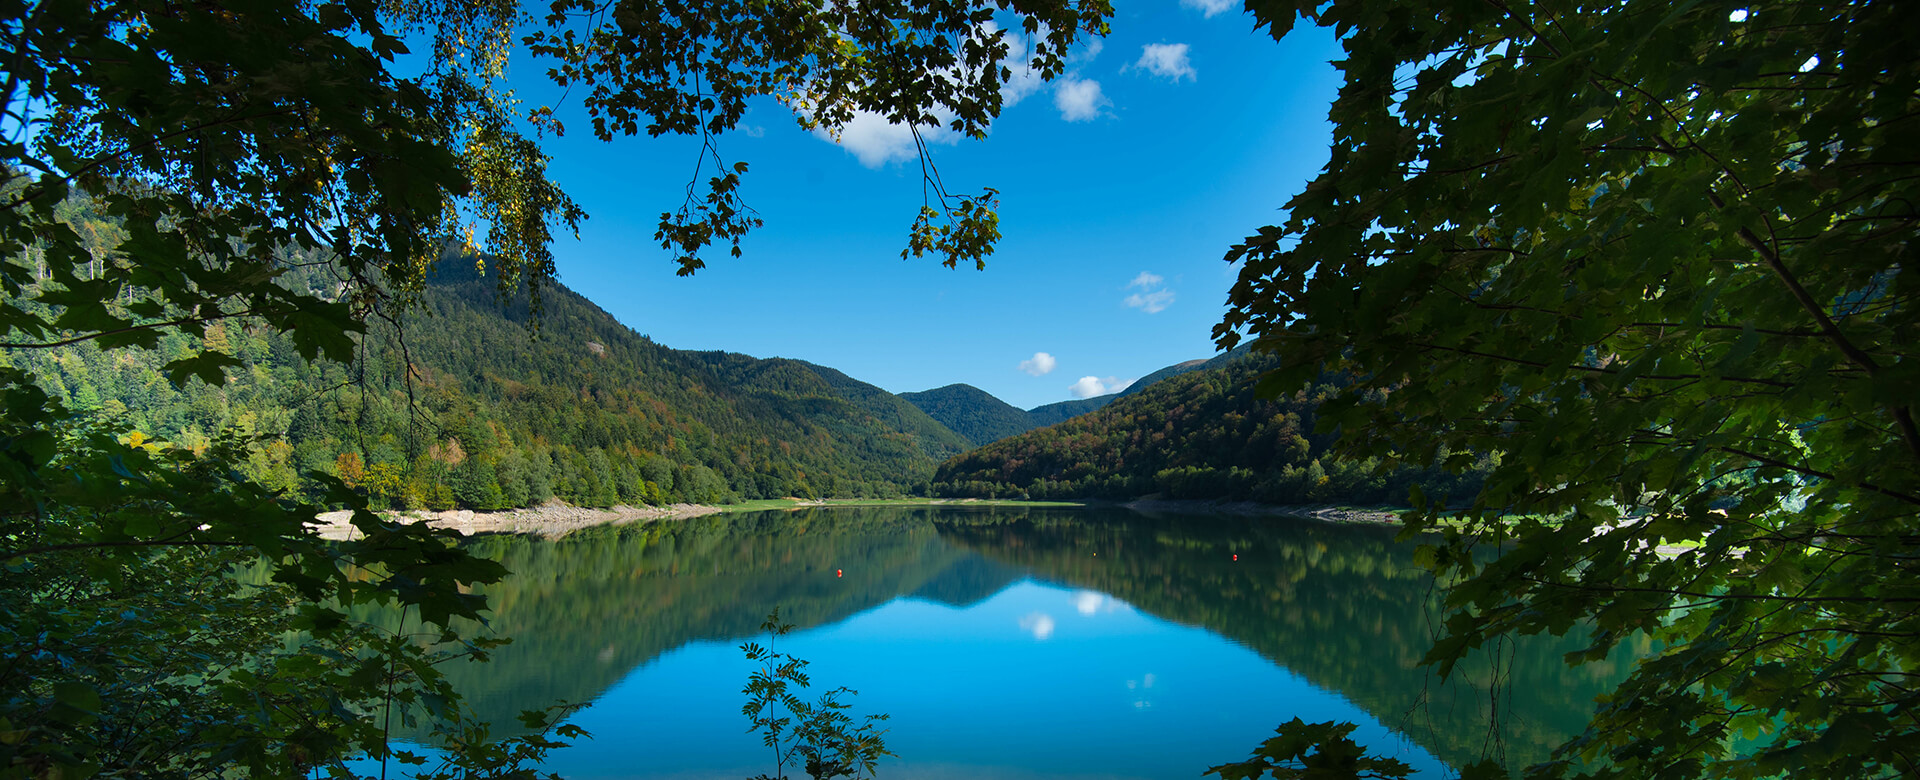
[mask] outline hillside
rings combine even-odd
[[[1120,397],[1120,394],[1110,394],[1083,399],[1077,399],[1052,403],[1036,407],[1027,412],[1034,427],[1045,427],[1100,409]]]
[[[1165,379],[1204,368],[1215,367],[1236,356],[1246,354],[1247,348],[1243,348],[1208,359],[1196,359],[1165,367],[1135,381],[1121,392],[1089,398],[1055,402],[1023,411],[978,388],[964,384],[956,384],[917,393],[901,393],[900,397],[912,403],[933,418],[966,438],[975,446],[981,446],[1037,428],[1047,427],[1102,408],[1120,398],[1137,393]]]
[[[1022,433],[1037,426],[1028,413],[978,388],[965,384],[954,384],[928,391],[898,394],[902,398],[977,446]]]
[[[892,394],[831,369],[794,360],[672,350],[630,330],[589,301],[558,284],[543,290],[539,338],[530,336],[526,301],[497,302],[494,285],[467,262],[445,262],[402,329],[380,322],[364,337],[358,365],[308,364],[272,329],[230,323],[209,328],[206,342],[241,359],[226,387],[211,387],[196,379],[179,389],[165,381],[159,366],[187,349],[187,336],[173,335],[156,350],[103,352],[86,346],[0,356],[19,365],[31,365],[56,399],[119,416],[148,435],[198,448],[226,429],[261,438],[246,470],[269,485],[295,491],[311,490],[305,471],[330,472],[365,492],[378,506],[488,509],[536,505],[553,498],[587,506],[809,495],[896,495],[924,482],[940,460],[967,449],[967,441]]]
[[[1112,401],[1096,411],[976,449],[943,463],[933,479],[935,494],[960,497],[1098,498],[1125,499],[1153,495],[1184,499],[1250,500],[1278,504],[1332,502],[1376,504],[1405,502],[1409,485],[1420,484],[1431,496],[1450,495],[1459,501],[1478,491],[1478,469],[1461,476],[1436,468],[1377,469],[1378,462],[1339,459],[1328,452],[1334,436],[1314,433],[1317,404],[1334,386],[1327,383],[1291,397],[1270,401],[1255,397],[1259,376],[1277,362],[1272,356],[1243,353],[1226,354]]]

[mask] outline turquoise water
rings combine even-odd
[[[498,536],[475,543],[517,573],[490,591],[493,629],[517,639],[490,664],[452,670],[457,683],[494,721],[561,699],[593,703],[574,718],[595,736],[552,754],[548,769],[570,778],[743,778],[774,770],[771,756],[739,712],[750,665],[738,645],[766,639],[757,626],[775,605],[798,627],[777,648],[810,661],[815,688],[849,686],[854,714],[889,713],[884,778],[1195,778],[1212,765],[1240,759],[1288,718],[1357,722],[1357,741],[1439,778],[1452,766],[1492,754],[1515,766],[1537,760],[1580,727],[1594,695],[1612,686],[1619,664],[1567,669],[1559,657],[1580,643],[1549,638],[1505,647],[1499,663],[1469,662],[1445,685],[1417,664],[1432,630],[1433,588],[1389,529],[1336,526],[1306,520],[1144,516],[1123,510],[955,509],[824,509],[729,515],[575,534],[557,542]],[[1497,674],[1506,682],[1492,699],[1482,685]]]

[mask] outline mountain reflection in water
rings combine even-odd
[[[727,739],[749,739],[737,711],[747,666],[732,646],[759,635],[759,624],[773,607],[804,631],[788,649],[815,662],[816,688],[853,684],[856,712],[892,711],[890,744],[905,762],[985,750],[971,763],[1031,767],[1026,776],[1062,776],[1042,754],[1021,755],[1022,717],[1008,712],[955,712],[911,697],[942,698],[929,684],[967,665],[1021,678],[1022,668],[1047,663],[1033,652],[1078,653],[1053,660],[1077,669],[1152,647],[1224,671],[1238,663],[1218,640],[1169,625],[1192,627],[1257,654],[1241,677],[1288,679],[1309,694],[1348,704],[1367,716],[1454,767],[1492,754],[1514,767],[1539,760],[1582,727],[1595,699],[1625,674],[1627,655],[1569,670],[1561,657],[1583,645],[1577,638],[1529,637],[1502,643],[1496,657],[1463,662],[1444,685],[1418,663],[1437,627],[1438,592],[1391,529],[1274,518],[1149,516],[1122,509],[916,507],[811,509],[731,514],[582,532],[554,541],[508,536],[477,538],[475,549],[504,563],[514,575],[485,591],[493,611],[487,631],[514,638],[487,664],[459,664],[447,672],[483,715],[504,728],[517,712],[561,700],[597,703],[580,716],[596,739],[553,755],[563,765],[572,751],[604,754],[626,743],[620,725],[657,706],[703,707],[709,698],[734,719],[707,723],[694,716],[650,726],[658,738],[673,729],[720,729]],[[1197,777],[1207,766],[1241,758],[1292,712],[1287,701],[1243,701],[1228,679],[1226,701],[1186,704],[1180,721],[1252,719],[1232,741],[1172,776]],[[632,777],[653,760],[677,777],[742,776],[772,769],[750,764],[757,756],[672,757],[652,750],[631,756]],[[1077,749],[1120,761],[1129,745],[1100,743],[1098,730],[1126,728],[1050,700],[1045,676],[1019,680],[1053,717],[1094,741]],[[1118,608],[1143,613],[1101,643],[1079,643],[1085,619]],[[1016,621],[1026,645],[972,645],[961,658],[942,654]],[[1149,707],[1156,674],[1117,668],[1138,708]],[[1129,772],[1107,773],[1074,759],[1075,776],[1157,777],[1128,759]],[[724,687],[674,693],[675,681],[720,674]],[[906,725],[908,714],[977,722]],[[583,767],[568,776],[630,776],[621,771]],[[909,775],[936,776],[943,770],[923,764]],[[921,625],[910,638],[886,626]],[[1302,718],[1322,712],[1301,700]],[[1498,697],[1486,692],[1498,669]]]

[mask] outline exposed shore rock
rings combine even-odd
[[[556,537],[584,528],[657,520],[681,519],[712,514],[722,511],[719,507],[689,504],[677,504],[660,507],[631,507],[622,505],[606,509],[583,508],[556,503],[534,508],[489,512],[467,510],[394,512],[384,513],[386,517],[408,523],[425,522],[433,527],[453,529],[464,535],[483,533],[517,533]],[[351,513],[345,510],[320,514],[315,520],[321,537],[333,540],[348,540],[358,531],[349,524]]]
[[[1401,524],[1397,510],[1365,509],[1325,505],[1276,505],[1251,502],[1241,502],[1157,499],[1147,498],[1123,503],[1119,505],[1143,514],[1175,514],[1200,512],[1244,516],[1281,516],[1310,518],[1327,522],[1396,525]]]

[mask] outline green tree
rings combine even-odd
[[[807,661],[775,650],[773,644],[796,626],[781,622],[777,606],[760,627],[769,634],[766,647],[750,641],[740,645],[747,660],[755,665],[742,692],[747,701],[741,710],[774,757],[775,773],[758,775],[750,780],[787,780],[786,767],[793,763],[815,780],[875,778],[875,766],[881,757],[894,755],[885,748],[884,731],[877,725],[889,718],[886,714],[865,716],[856,722],[847,711],[852,707],[841,699],[858,693],[843,686],[822,693],[816,701],[808,702],[798,694],[811,686]]]
[[[153,449],[118,424],[75,413],[40,388],[43,381],[88,402],[101,389],[50,370],[0,369],[0,555],[8,573],[0,593],[0,647],[13,662],[0,675],[0,765],[6,774],[297,775],[360,752],[392,757],[382,712],[423,710],[457,727],[456,707],[425,646],[459,639],[446,628],[454,616],[477,618],[485,602],[468,591],[505,573],[422,526],[385,523],[336,477],[313,473],[322,500],[308,503],[287,490],[290,455],[216,433],[235,421],[224,384],[241,359],[287,351],[258,341],[270,331],[303,360],[353,361],[361,353],[412,378],[410,360],[385,358],[364,338],[369,320],[396,320],[449,249],[480,257],[502,293],[538,292],[552,274],[549,239],[585,216],[545,175],[546,157],[522,126],[562,132],[545,107],[521,115],[499,81],[517,44],[551,59],[557,79],[584,87],[597,134],[699,134],[710,192],[663,216],[658,237],[690,274],[701,248],[758,224],[737,193],[745,163],[722,164],[716,143],[756,97],[783,99],[804,126],[834,131],[862,111],[982,137],[1000,108],[1008,28],[1036,37],[1028,65],[1054,77],[1076,38],[1105,32],[1107,2],[877,2],[553,3],[543,24],[512,1],[198,3],[137,0],[118,3],[10,3],[0,7],[7,59],[0,102],[0,349],[32,355],[86,342],[105,352],[141,348],[168,356],[163,374],[190,398],[180,447]],[[992,192],[955,198],[934,180],[909,234],[907,252],[982,264],[998,234]],[[420,453],[402,479],[406,454],[370,447],[366,489],[381,500],[450,508],[443,461]],[[258,555],[285,609],[224,626],[205,611],[247,599],[219,582],[232,560]],[[553,744],[541,738],[499,748],[469,728],[443,739],[464,762],[446,771],[499,772]],[[372,601],[406,604],[427,635],[368,635],[341,610]],[[352,506],[359,539],[335,546],[316,538],[308,523],[324,504]],[[268,640],[295,629],[328,646],[277,652]],[[701,494],[727,490],[720,476],[700,466],[689,484]],[[547,469],[533,467],[528,490],[536,500],[549,492]],[[128,595],[143,585],[164,590],[145,600]]]
[[[1920,162],[1912,153],[1920,122],[1920,6],[1891,2],[1524,3],[1450,4],[1436,14],[1373,1],[1253,2],[1247,7],[1277,38],[1301,16],[1342,33],[1344,86],[1330,113],[1334,141],[1328,168],[1289,203],[1287,221],[1261,229],[1227,255],[1243,265],[1218,341],[1230,347],[1246,333],[1285,362],[1267,381],[1278,392],[1306,386],[1327,369],[1355,377],[1320,409],[1322,431],[1339,430],[1345,454],[1466,466],[1482,454],[1496,454],[1477,501],[1449,508],[1415,494],[1408,532],[1445,531],[1424,557],[1451,585],[1447,630],[1428,656],[1445,671],[1470,648],[1504,632],[1583,632],[1592,646],[1569,661],[1597,658],[1630,636],[1651,634],[1661,649],[1598,706],[1590,730],[1537,772],[1611,777],[1910,776],[1920,764],[1920,576],[1912,552],[1920,527],[1920,442],[1911,407],[1920,392],[1914,268]],[[1476,564],[1471,547],[1506,544],[1498,560]]]
[[[1224,780],[1256,780],[1269,774],[1277,780],[1403,780],[1411,774],[1411,767],[1396,759],[1365,756],[1363,748],[1351,740],[1350,735],[1357,726],[1332,722],[1309,724],[1296,718],[1276,728],[1276,735],[1259,746],[1250,760],[1211,768],[1206,774],[1217,774]]]

